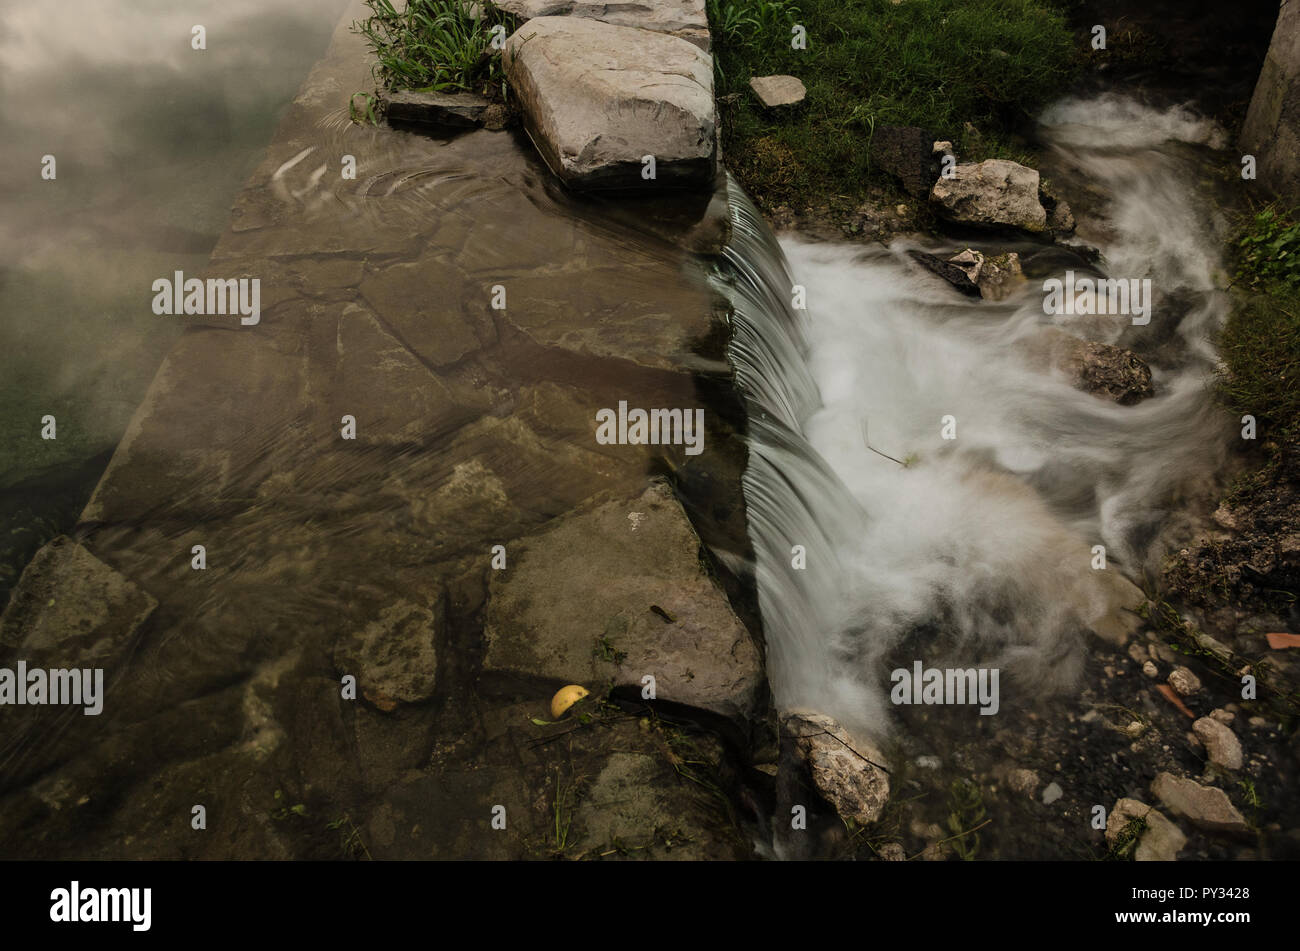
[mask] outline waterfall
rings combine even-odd
[[[1044,313],[1043,281],[1072,268],[1087,271],[1086,255],[1023,243],[1027,281],[1003,302],[963,298],[907,257],[918,244],[900,241],[888,248],[776,240],[740,187],[730,184],[732,237],[714,281],[732,303],[731,361],[749,412],[749,463],[743,482],[773,692],[780,709],[812,708],[873,735],[888,732],[890,669],[918,658],[932,666],[1001,667],[1004,696],[1034,699],[1076,681],[1089,636],[1131,622],[1141,583],[1156,571],[1182,495],[1205,487],[1222,467],[1231,428],[1208,392],[1214,366],[1212,335],[1226,315],[1226,296],[1214,279],[1222,238],[1196,201],[1197,170],[1218,143],[1214,127],[1183,110],[1157,111],[1117,96],[1061,103],[1043,116],[1043,134],[1062,165],[1102,197],[1103,257],[1094,274],[1151,281],[1155,303],[1148,326],[1133,325],[1128,315],[1084,318]],[[1151,361],[1155,396],[1129,407],[1077,390],[1042,352],[1062,334],[1137,349]],[[806,291],[807,310],[793,306],[797,284]]]

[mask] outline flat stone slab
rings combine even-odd
[[[353,632],[337,644],[334,653],[335,666],[341,673],[355,675],[362,695],[382,710],[391,711],[400,703],[422,702],[432,696],[436,685],[437,663],[437,642],[445,607],[440,597],[431,608],[404,599],[385,606],[378,617],[361,630]]]
[[[588,18],[612,24],[670,34],[687,40],[706,52],[710,50],[711,42],[704,0],[612,0],[608,2],[585,2],[581,0],[488,0],[489,5],[525,20],[548,16],[568,16]]]
[[[1160,772],[1151,785],[1151,791],[1170,812],[1207,831],[1231,834],[1247,834],[1250,828],[1242,815],[1231,803],[1226,793],[1218,787],[1203,786],[1193,780],[1178,778],[1167,772]]]
[[[473,128],[482,124],[490,103],[482,97],[471,93],[461,92],[453,93],[401,90],[386,94],[383,98],[387,118],[390,123],[419,125],[443,128]]]
[[[571,187],[583,189],[648,189],[669,185],[708,187],[716,169],[716,119],[711,58],[691,43],[674,36],[577,17],[549,16],[529,20],[508,39],[504,51],[507,77],[522,106],[527,132],[552,172]],[[654,178],[647,176],[647,155],[654,158]]]
[[[485,618],[486,653],[483,670],[570,683],[641,687],[647,674],[655,677],[656,699],[690,705],[731,717],[745,718],[754,710],[763,677],[758,650],[700,557],[701,543],[679,503],[665,484],[657,482],[637,500],[607,503],[584,513],[565,516],[551,529],[507,545],[508,568],[494,573]]]
[[[769,76],[750,78],[750,87],[764,107],[772,108],[794,105],[802,101],[806,95],[806,88],[798,78],[787,75],[773,75]]]
[[[156,600],[77,542],[61,535],[44,546],[27,566],[0,620],[0,648],[16,648],[21,659],[38,666],[73,667],[102,666],[128,645],[133,635],[158,606]]]

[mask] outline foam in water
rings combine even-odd
[[[1117,278],[1151,278],[1157,298],[1150,327],[1129,327],[1126,319],[1083,322],[1043,315],[1041,276],[1028,281],[1018,296],[1000,303],[964,299],[910,261],[902,242],[889,249],[782,241],[778,249],[738,188],[731,197],[737,226],[728,254],[735,327],[731,357],[750,407],[750,463],[744,485],[773,686],[780,709],[813,708],[877,735],[889,729],[888,674],[901,653],[937,666],[1001,666],[1004,697],[1067,687],[1080,671],[1087,630],[1099,628],[1142,599],[1129,581],[1156,567],[1175,491],[1212,475],[1222,462],[1228,427],[1207,392],[1214,356],[1209,336],[1224,318],[1225,296],[1214,285],[1218,241],[1188,185],[1192,158],[1166,149],[1169,140],[1212,144],[1212,129],[1183,109],[1158,113],[1109,96],[1061,104],[1044,117],[1045,135],[1110,197],[1105,272]],[[1035,341],[1061,331],[1153,352],[1154,398],[1126,408],[1078,390],[1035,353]],[[790,309],[790,285],[807,287],[808,314]],[[1092,570],[1092,547],[1106,545],[1108,570]],[[955,417],[957,439],[940,438],[944,416]],[[806,549],[806,569],[791,566],[795,545]]]

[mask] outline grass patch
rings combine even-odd
[[[1292,443],[1300,436],[1300,220],[1295,212],[1283,212],[1270,205],[1244,221],[1234,243],[1235,285],[1244,291],[1237,299],[1219,340],[1219,350],[1225,367],[1217,380],[1222,398],[1233,411],[1256,416],[1262,432]]]
[[[1062,93],[1075,72],[1074,40],[1060,11],[1041,0],[910,0],[896,5],[889,0],[707,0],[713,38],[724,152],[728,165],[763,205],[865,197],[871,184],[885,181],[871,165],[868,148],[873,128],[880,124],[915,125],[955,142],[962,162],[992,157],[1024,158],[1016,134],[1046,102]],[[803,80],[808,98],[792,112],[767,115],[747,86],[751,76],[788,73]],[[807,49],[792,49],[794,25],[806,28]]]
[[[400,12],[391,0],[365,0],[372,16],[352,23],[352,30],[366,38],[377,60],[371,72],[380,89],[446,92],[476,92],[503,101],[507,96],[504,68],[493,38],[508,36],[517,25],[514,17],[482,4],[478,16],[471,16],[468,0],[410,0]]]

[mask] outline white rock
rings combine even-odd
[[[1239,740],[1228,726],[1211,717],[1204,717],[1193,722],[1193,731],[1205,746],[1210,762],[1229,770],[1240,770],[1243,764],[1243,751]]]
[[[806,88],[798,78],[787,75],[773,75],[769,76],[750,78],[750,87],[763,105],[769,108],[773,108],[797,104],[806,97]]]
[[[713,182],[716,156],[716,120],[711,57],[687,41],[674,36],[577,17],[549,16],[529,20],[507,40],[504,52],[507,77],[521,104],[527,131],[550,169],[573,188],[645,189],[670,184],[706,186]],[[648,157],[654,157],[654,178],[647,176]]]
[[[952,178],[942,177],[932,187],[930,199],[942,216],[958,222],[985,226],[1012,227],[1035,233],[1047,230],[1047,213],[1039,198],[1039,172],[1008,160],[991,159],[977,164],[956,165]]]
[[[1139,818],[1146,820],[1146,828],[1142,833],[1133,858],[1137,861],[1174,861],[1178,852],[1186,843],[1186,837],[1173,823],[1157,810],[1137,800],[1123,798],[1118,801],[1107,818],[1106,837],[1109,846],[1114,847],[1125,828],[1133,820]]]
[[[1201,689],[1201,683],[1194,673],[1186,667],[1180,666],[1174,669],[1169,676],[1168,683],[1178,694],[1185,697],[1193,695]]]

